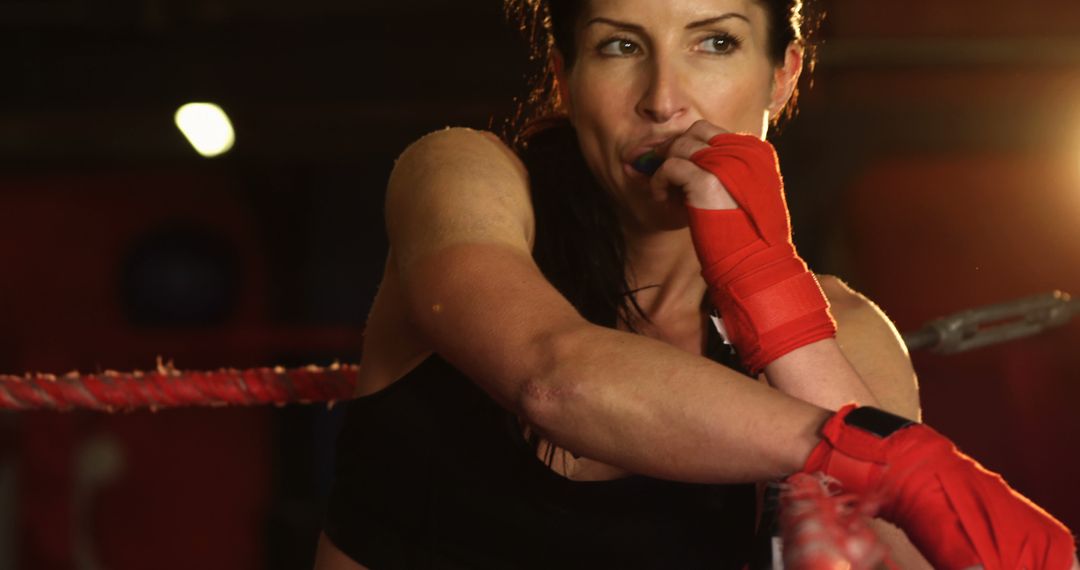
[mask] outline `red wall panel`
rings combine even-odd
[[[4,372],[151,368],[158,356],[177,358],[177,366],[192,368],[267,364],[267,350],[221,331],[255,329],[265,322],[265,276],[252,215],[229,191],[227,179],[164,172],[116,175],[96,173],[0,180],[0,257],[5,267],[0,292],[4,345],[17,347],[2,354]],[[261,568],[265,511],[270,491],[269,411],[264,409],[195,409],[110,415],[87,413],[21,413],[14,418],[10,444],[18,472],[18,560],[24,568],[74,568],[94,564],[114,570],[152,568]],[[178,224],[205,229],[237,253],[240,295],[222,323],[166,330],[134,325],[124,310],[123,267],[133,248],[155,230]]]

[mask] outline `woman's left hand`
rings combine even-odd
[[[667,201],[673,192],[683,192],[685,199],[685,203],[698,209],[721,210],[738,209],[738,205],[715,175],[691,161],[691,157],[696,153],[709,147],[709,141],[715,136],[730,132],[703,120],[699,120],[683,133],[657,148],[656,152],[664,161],[660,168],[652,175],[650,182],[653,197],[658,201]]]

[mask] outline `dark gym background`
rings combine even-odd
[[[0,373],[149,368],[162,356],[184,369],[359,361],[363,321],[383,264],[382,190],[395,157],[410,140],[447,124],[483,127],[510,111],[526,72],[524,47],[502,19],[500,1],[192,0],[7,0],[0,13]],[[831,1],[815,88],[804,94],[800,116],[774,139],[781,153],[799,247],[818,272],[836,273],[880,303],[903,331],[949,312],[1056,289],[1080,293],[1080,6],[1075,0]],[[328,487],[337,414],[316,405],[275,409],[207,409],[121,414],[0,413],[0,568],[309,568]],[[1075,529],[1079,529],[1080,322],[1037,337],[959,356],[917,355],[926,420]],[[199,158],[172,124],[174,110],[188,101],[214,101],[228,112],[237,131],[237,147],[218,159]]]

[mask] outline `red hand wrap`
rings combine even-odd
[[[809,473],[822,472],[839,480],[847,491],[871,496],[881,503],[880,516],[900,527],[935,567],[942,570],[964,569],[981,564],[987,570],[1041,569],[1068,570],[1073,562],[1075,545],[1073,537],[1064,525],[1009,487],[999,475],[990,472],[961,452],[946,438],[924,424],[912,423],[883,437],[873,432],[844,421],[856,408],[849,404],[830,418],[822,429],[823,440],[812,453],[803,471]]]
[[[688,206],[689,223],[695,246],[713,302],[723,317],[729,338],[749,371],[756,375],[770,362],[799,347],[835,336],[836,326],[829,312],[827,301],[816,279],[796,252],[791,241],[791,228],[775,152],[770,144],[751,136],[722,133],[709,141],[709,148],[697,152],[690,158],[694,163],[715,175],[739,206],[739,210],[703,210]]]

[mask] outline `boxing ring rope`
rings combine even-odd
[[[360,369],[358,365],[309,366],[289,369],[282,368],[222,369],[215,371],[183,371],[160,361],[155,371],[125,373],[113,371],[85,375],[74,372],[60,376],[38,373],[22,376],[0,375],[0,409],[15,410],[47,410],[64,411],[84,409],[106,412],[131,411],[142,409],[156,410],[168,408],[198,406],[244,406],[302,404],[325,402],[329,404],[352,397]]]
[[[212,371],[184,371],[160,360],[154,371],[52,374],[0,375],[0,410],[24,411],[35,410],[69,411],[79,409],[112,413],[116,412],[198,406],[246,406],[324,403],[329,405],[352,398],[361,366],[353,364],[336,364],[326,367],[223,369]],[[853,496],[840,494],[837,485],[822,475],[796,475],[781,484],[771,484],[766,503],[774,500],[773,515],[779,518],[769,557],[773,569],[828,570],[841,567],[863,570],[896,568],[868,524],[877,506]],[[1065,324],[1080,313],[1080,302],[1059,291],[961,312],[932,321],[919,330],[902,335],[908,350],[928,349],[946,355],[1031,336]]]
[[[882,569],[893,570],[898,567],[890,560],[888,550],[879,540],[869,523],[876,513],[877,504],[854,496],[840,494],[837,482],[821,474],[815,475],[800,473],[792,476],[779,486],[778,500],[780,539],[770,557],[773,569],[816,570],[877,570]]]

